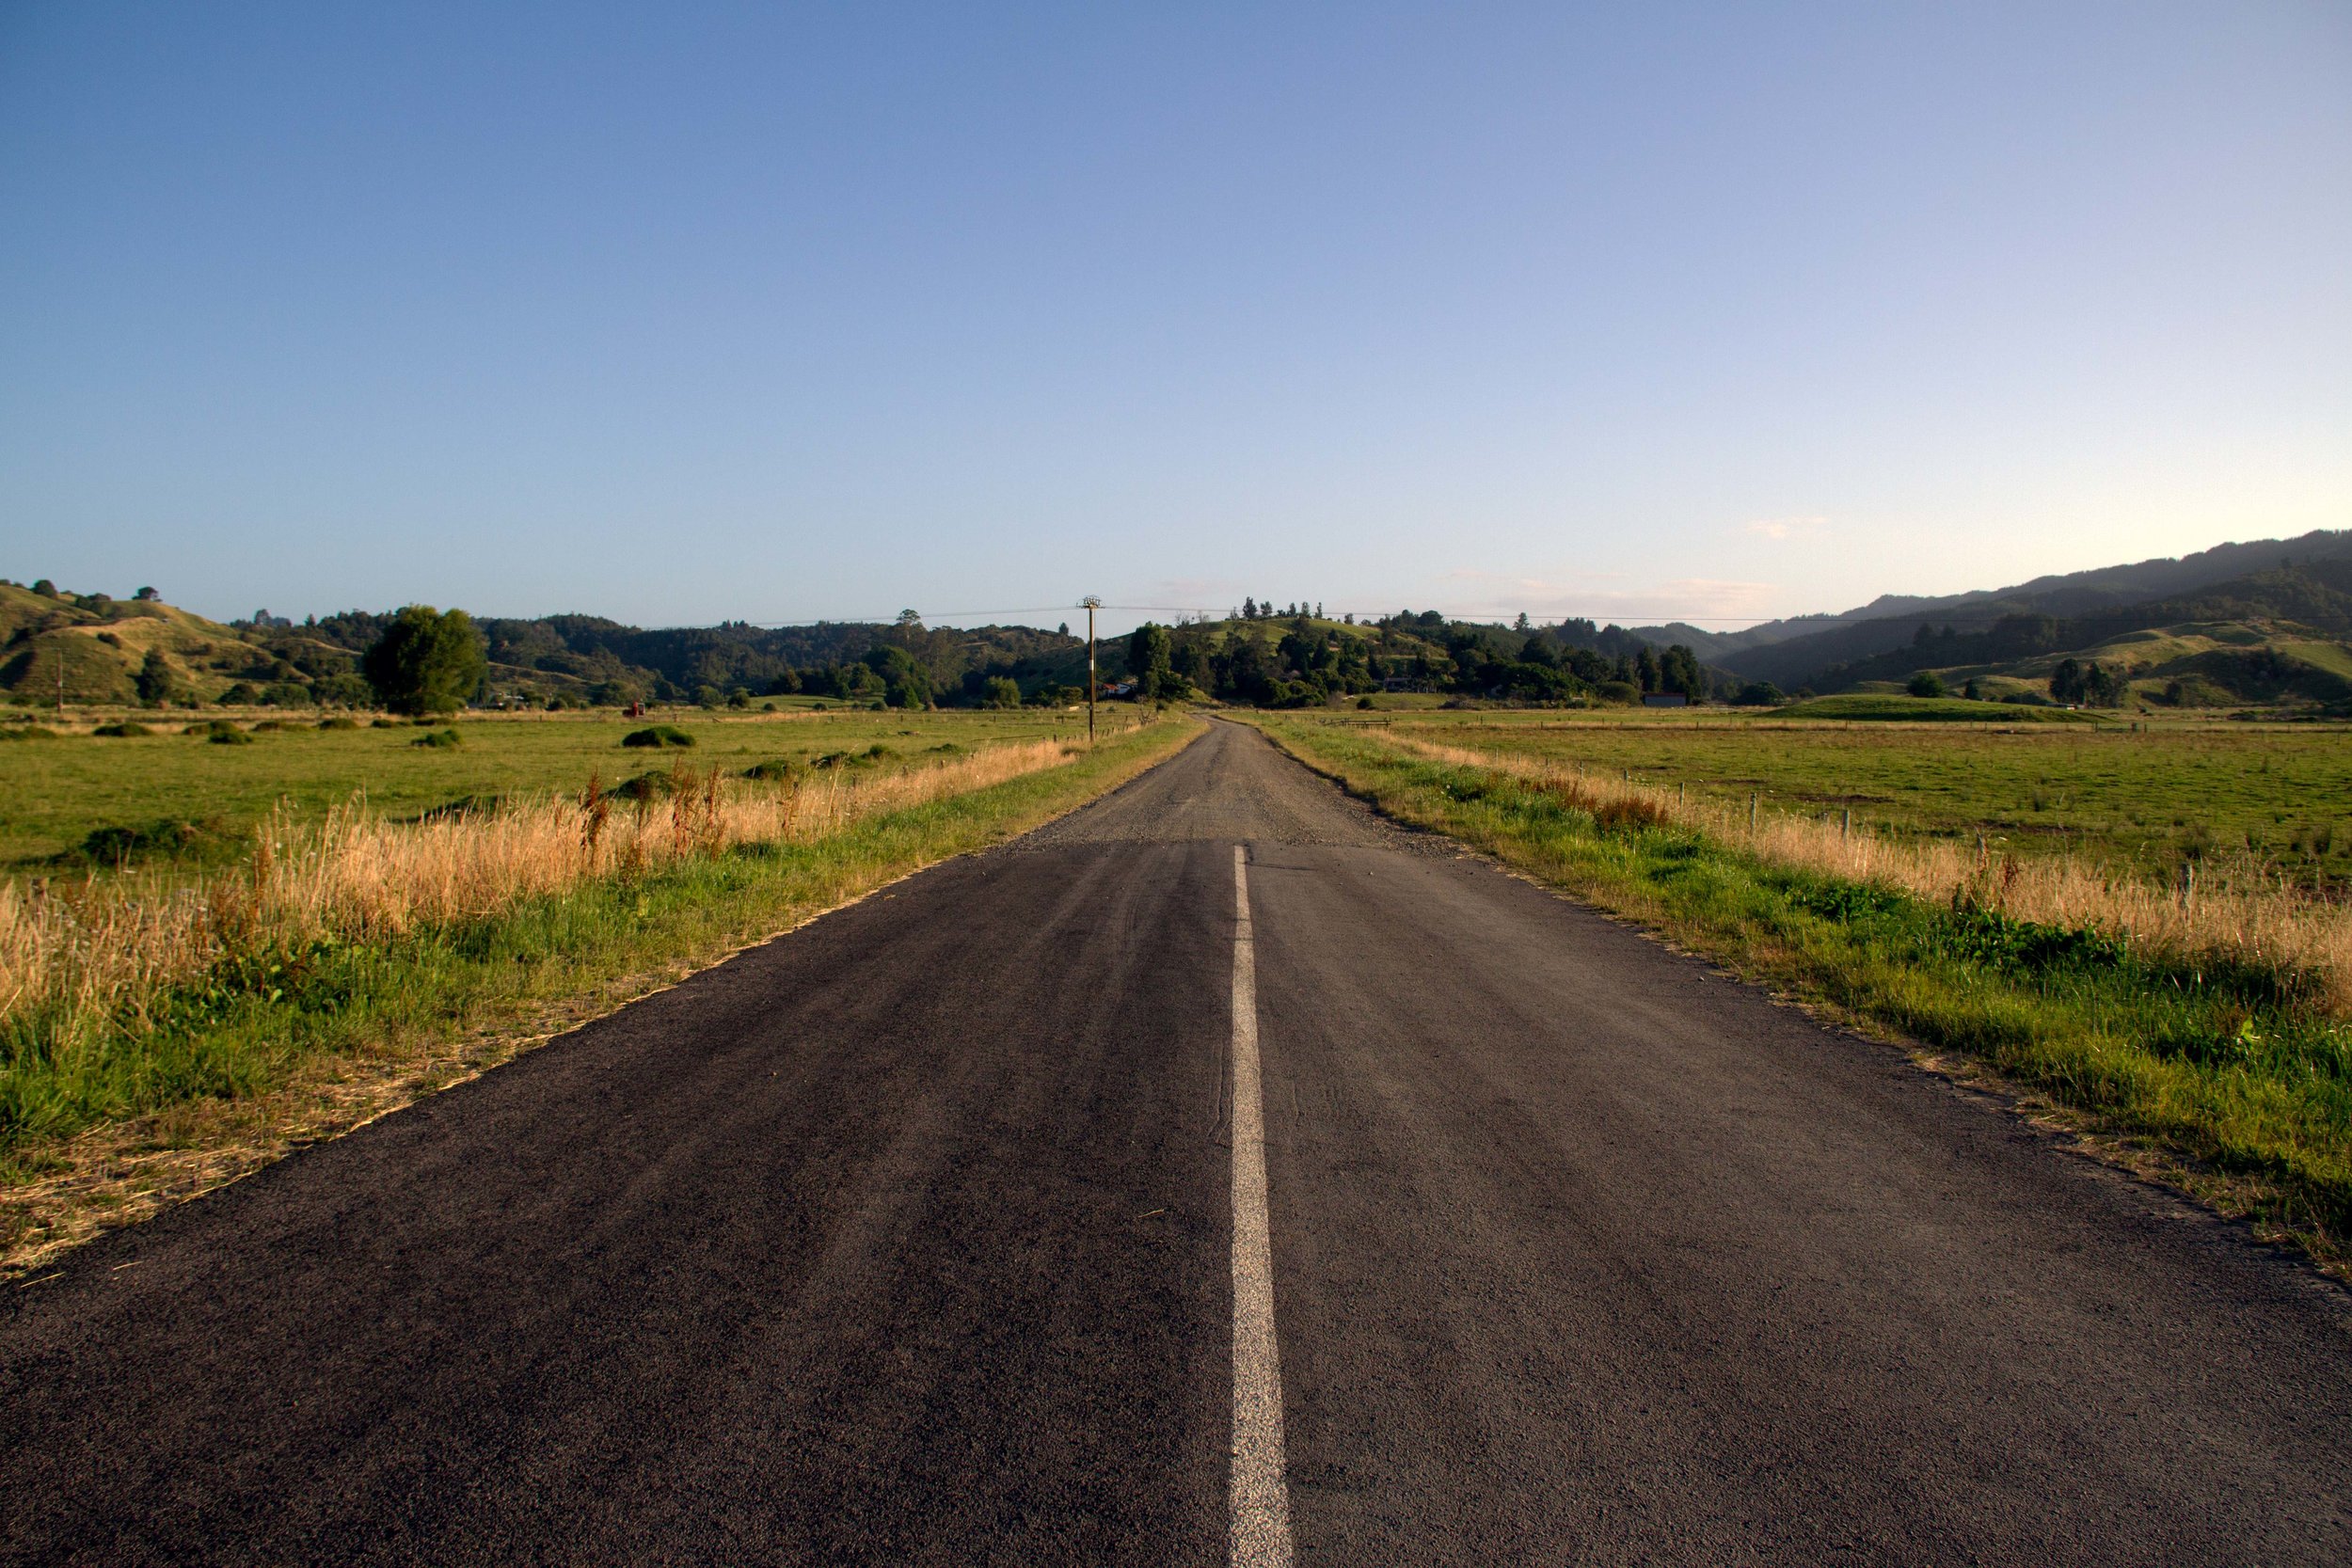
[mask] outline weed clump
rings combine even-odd
[[[196,823],[173,819],[166,819],[143,825],[108,825],[91,831],[80,846],[53,857],[53,863],[86,863],[119,867],[130,862],[153,856],[183,854],[220,843],[220,835]]]
[[[55,732],[40,726],[30,724],[8,728],[0,728],[0,740],[20,741],[53,739],[57,737]]]
[[[225,745],[249,745],[255,743],[251,735],[236,726],[231,721],[217,719],[200,726],[193,725],[183,733],[200,736],[208,743]]]
[[[328,717],[318,721],[317,728],[323,731],[354,730],[358,727],[356,721],[345,717]]]
[[[674,775],[670,771],[658,770],[643,773],[615,784],[604,794],[606,798],[645,802],[665,800],[674,793],[675,786]]]
[[[743,770],[742,777],[748,780],[773,783],[789,781],[802,771],[801,765],[790,759],[779,758],[764,760]]]
[[[99,725],[91,733],[96,736],[119,738],[151,736],[156,732],[143,724],[130,721],[123,721]]]
[[[621,745],[627,748],[660,748],[665,746],[691,748],[695,744],[695,738],[690,734],[673,725],[656,725],[630,732],[622,738]]]
[[[398,721],[384,718],[379,718],[372,721],[370,727],[377,729],[390,729],[403,727]]]
[[[414,738],[410,743],[414,748],[447,749],[460,747],[463,742],[460,735],[453,727],[426,733]]]

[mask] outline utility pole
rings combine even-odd
[[[1097,595],[1089,594],[1082,599],[1081,604],[1087,610],[1089,618],[1088,648],[1089,652],[1088,732],[1089,747],[1093,744],[1095,736],[1095,713],[1098,682],[1096,672],[1096,612],[1104,601]]]

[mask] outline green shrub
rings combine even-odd
[[[415,747],[439,749],[454,748],[462,745],[462,738],[459,733],[453,728],[429,732],[414,738],[410,744]]]
[[[691,735],[675,726],[667,725],[656,725],[628,733],[619,743],[627,748],[660,748],[665,746],[691,748],[696,743]]]
[[[136,721],[123,721],[100,725],[93,730],[92,734],[97,736],[123,738],[150,736],[156,733],[151,729]]]
[[[252,736],[227,720],[216,720],[204,726],[200,733],[209,743],[226,745],[249,745],[255,743]]]

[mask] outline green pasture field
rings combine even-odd
[[[1376,723],[1392,735],[1625,773],[1638,780],[1741,800],[1759,793],[1767,809],[1845,813],[1882,829],[1972,843],[1980,832],[1994,849],[2016,855],[2070,852],[2123,873],[2166,878],[2184,860],[2249,851],[2299,884],[2352,885],[2352,730],[2333,726],[2175,722],[1983,726],[1795,723],[1723,715],[1569,718],[1556,713],[1472,711],[1329,718],[1326,723]]]
[[[1769,712],[1779,720],[1831,720],[1907,723],[1957,722],[1980,724],[2049,723],[2097,724],[2096,716],[2061,707],[1976,701],[1955,697],[1923,699],[1897,691],[1862,690],[1811,699]]]
[[[610,714],[528,714],[463,717],[426,727],[319,729],[317,721],[262,712],[233,717],[253,743],[223,746],[180,731],[183,723],[125,715],[158,731],[145,737],[113,738],[60,731],[52,737],[0,742],[0,873],[36,873],[72,865],[96,831],[186,824],[198,831],[178,835],[197,861],[233,858],[245,852],[252,825],[281,801],[300,818],[314,818],[363,793],[373,808],[395,817],[516,792],[581,790],[594,774],[609,784],[676,763],[738,771],[762,760],[805,762],[836,752],[863,752],[879,743],[905,761],[946,743],[971,749],[1004,741],[1085,735],[1084,714],[1058,710],[869,711],[835,705],[821,714],[803,705],[778,712],[628,719]],[[655,724],[674,724],[695,738],[691,749],[623,748],[624,735]],[[453,729],[461,736],[455,747],[419,746],[420,736]],[[1132,720],[1132,710],[1119,707],[1103,716],[1113,725]],[[253,734],[252,725],[273,719],[288,727]]]

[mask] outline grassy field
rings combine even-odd
[[[547,766],[532,778],[564,791],[408,822],[346,810],[271,817],[246,861],[29,884],[0,880],[0,1266],[22,1268],[110,1220],[135,1216],[167,1195],[199,1190],[309,1139],[340,1131],[898,875],[1021,832],[1114,786],[1199,734],[1199,721],[1172,716],[1149,723],[1130,709],[1094,749],[1052,737],[1053,723],[963,715],[899,716],[883,741],[906,747],[904,759],[745,779],[739,764],[792,753],[845,752],[879,733],[870,715],[807,728],[747,725],[688,750],[580,752],[578,742],[619,728],[460,726],[476,759],[502,744]],[[588,770],[619,756],[688,769],[666,799],[585,800],[570,791]],[[115,744],[215,749],[178,739]],[[348,731],[284,739],[349,741]],[[454,783],[479,794],[480,775]]]
[[[832,709],[821,714],[803,705],[773,714],[625,719],[589,714],[530,714],[464,718],[446,724],[321,730],[317,721],[248,713],[232,720],[250,744],[214,744],[180,725],[143,737],[111,738],[79,731],[0,744],[0,874],[112,863],[126,833],[167,855],[179,845],[194,859],[215,864],[246,853],[254,825],[281,803],[298,818],[314,820],[363,792],[372,809],[395,818],[532,790],[580,791],[594,773],[608,785],[671,763],[674,752],[623,747],[623,736],[656,723],[673,725],[696,742],[682,753],[697,768],[738,771],[760,762],[787,759],[804,764],[828,753],[864,753],[879,743],[900,763],[946,743],[966,747],[1084,734],[1084,714],[1034,710],[918,713]],[[420,737],[454,730],[456,746],[420,746]],[[104,830],[114,830],[88,857],[77,853]],[[1120,707],[1106,722],[1130,723],[1133,710]],[[273,717],[288,727],[254,732]]]
[[[1778,721],[1826,720],[1905,723],[2029,724],[2034,723],[2097,724],[2096,716],[2061,707],[1979,701],[1954,697],[1924,699],[1895,691],[1856,691],[1811,699],[1773,710],[1755,710]]]
[[[2215,860],[2243,853],[2293,882],[2341,894],[2352,880],[2352,733],[2337,727],[2208,723],[1979,726],[1794,723],[1716,714],[1688,718],[1565,719],[1557,714],[1465,711],[1384,717],[1388,733],[1594,769],[1740,802],[1759,794],[1766,808],[1851,816],[1856,823],[1973,847],[1981,832],[1994,851],[2026,857],[2067,853],[2117,873],[2170,881],[2185,859]]]
[[[1986,1065],[2119,1150],[2343,1268],[2352,1232],[2352,929],[2340,907],[2261,881],[2184,903],[2045,852],[2039,862],[1863,832],[1806,813],[1852,797],[1919,825],[1978,820],[2005,778],[2108,788],[2120,821],[2234,808],[2239,821],[2261,821],[2264,808],[2232,794],[2295,798],[2280,776],[2342,780],[2344,736],[2259,734],[1963,736],[1932,730],[1838,734],[1723,724],[1571,724],[1487,714],[1448,714],[1380,725],[1329,716],[1258,718],[1275,739],[1396,816],[1447,832],[1596,903],[1644,921],[1740,972],[1842,1016]],[[1769,782],[1799,813],[1746,804]]]

